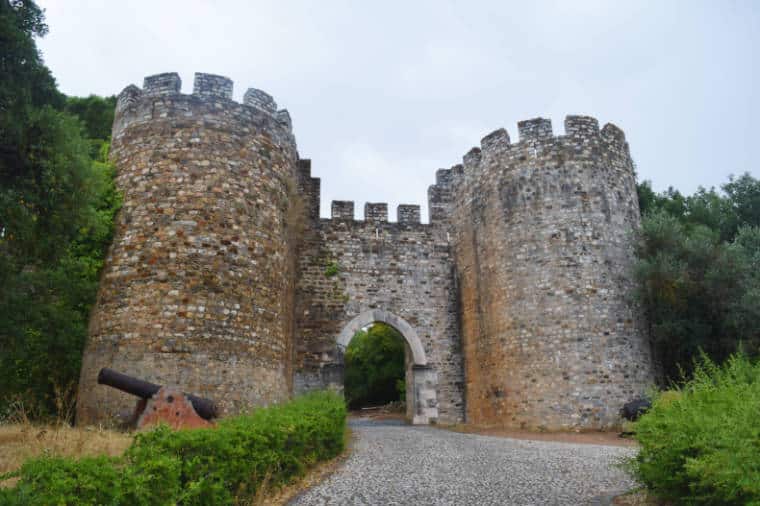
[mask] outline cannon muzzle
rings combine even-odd
[[[161,386],[123,374],[108,368],[102,368],[99,373],[97,380],[99,384],[103,384],[144,399],[148,399],[154,396],[161,388]],[[194,409],[199,416],[206,420],[214,419],[217,415],[217,410],[213,401],[190,394],[185,394],[185,396],[191,403]]]

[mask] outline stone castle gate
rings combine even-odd
[[[331,204],[331,219],[320,218],[316,213],[318,201],[306,206],[316,212],[310,217],[299,259],[299,278],[296,283],[296,333],[294,375],[296,392],[327,387],[342,388],[343,352],[356,331],[373,322],[387,323],[399,331],[407,342],[407,416],[417,424],[437,420],[454,423],[464,419],[463,373],[451,249],[440,229],[433,225],[420,223],[419,206],[399,205],[397,222],[388,222],[387,204],[365,204],[364,220],[354,220],[354,202],[337,200]],[[300,165],[302,194],[308,199],[318,199],[319,180],[310,177],[310,162],[302,160]]]
[[[189,391],[216,399],[225,414],[289,399],[293,394],[342,384],[343,349],[357,328],[379,320],[402,332],[409,348],[407,372],[411,417],[415,422],[467,423],[553,430],[609,428],[619,423],[619,407],[645,391],[655,376],[643,318],[630,296],[633,286],[631,233],[640,223],[633,164],[624,133],[617,127],[586,116],[566,116],[563,135],[554,135],[550,119],[519,121],[515,143],[504,128],[492,132],[450,169],[439,169],[428,192],[430,223],[422,224],[418,205],[399,205],[395,222],[390,222],[386,203],[366,203],[363,219],[355,219],[353,201],[332,201],[330,218],[320,218],[320,179],[312,177],[310,160],[300,159],[289,114],[262,90],[247,89],[240,104],[232,100],[233,81],[223,76],[196,73],[191,94],[182,94],[179,75],[169,73],[146,77],[142,88],[130,85],[118,95],[110,151],[117,170],[116,184],[124,196],[92,316],[80,380],[77,417],[83,423],[103,421],[134,403],[128,396],[95,384],[99,368],[108,367],[161,384],[179,384]]]

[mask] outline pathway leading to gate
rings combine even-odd
[[[634,454],[635,448],[624,447],[523,440],[459,433],[422,426],[409,426],[397,421],[375,421],[368,419],[354,419],[349,422],[356,439],[352,453],[343,465],[325,481],[295,498],[290,504],[296,506],[333,505],[550,505],[609,504],[610,497],[636,486],[615,464],[623,458]]]

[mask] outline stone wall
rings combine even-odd
[[[437,419],[447,424],[462,421],[464,414],[462,361],[458,330],[456,289],[454,281],[451,251],[447,242],[436,238],[433,227],[419,222],[419,206],[401,205],[398,210],[399,222],[388,222],[387,204],[366,204],[364,221],[354,220],[354,204],[349,201],[334,201],[332,205],[332,219],[321,219],[313,213],[300,255],[297,287],[295,379],[295,392],[330,386],[342,387],[342,349],[337,345],[338,338],[358,315],[377,310],[376,320],[390,323],[408,337],[398,319],[409,325],[422,344],[427,361],[424,367],[410,360],[408,364],[407,385],[409,390],[410,418],[421,420]],[[310,209],[318,210],[319,205],[312,202]],[[436,407],[437,413],[425,409]],[[349,333],[359,329],[349,328]]]
[[[180,77],[171,73],[146,78],[142,90],[132,85],[119,94],[113,132],[112,154],[117,170],[117,186],[124,196],[123,206],[117,216],[115,236],[104,267],[98,298],[91,318],[90,337],[83,360],[78,403],[78,421],[88,423],[107,420],[118,412],[135,406],[133,397],[95,383],[100,367],[107,367],[161,384],[178,384],[188,391],[215,399],[226,414],[252,404],[265,404],[286,399],[292,389],[292,349],[295,253],[295,224],[289,220],[296,190],[297,152],[287,113],[274,111],[273,101],[264,103],[262,92],[251,90],[245,95],[260,97],[248,105],[232,102],[232,80],[219,76],[196,73],[192,96],[180,94]]]
[[[503,128],[484,138],[481,145],[465,155],[463,165],[438,173],[436,185],[431,188],[431,218],[452,240],[460,290],[468,423],[539,429],[599,429],[618,425],[621,405],[644,391],[653,379],[652,362],[642,319],[631,298],[633,289],[631,233],[640,223],[633,167],[623,132],[609,123],[601,131],[594,118],[570,116],[565,121],[566,136],[553,137],[550,120],[538,119],[519,123],[520,142],[513,144]]]

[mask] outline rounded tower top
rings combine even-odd
[[[192,94],[181,93],[182,81],[178,74],[170,72],[145,77],[142,88],[130,84],[118,95],[113,128],[113,138],[118,137],[124,129],[133,124],[147,122],[176,115],[188,119],[210,120],[216,118],[223,122],[237,122],[241,132],[250,131],[265,131],[279,142],[294,142],[291,117],[286,109],[278,110],[275,100],[267,92],[249,87],[241,104],[233,100],[233,81],[228,77],[205,73],[195,73]]]

